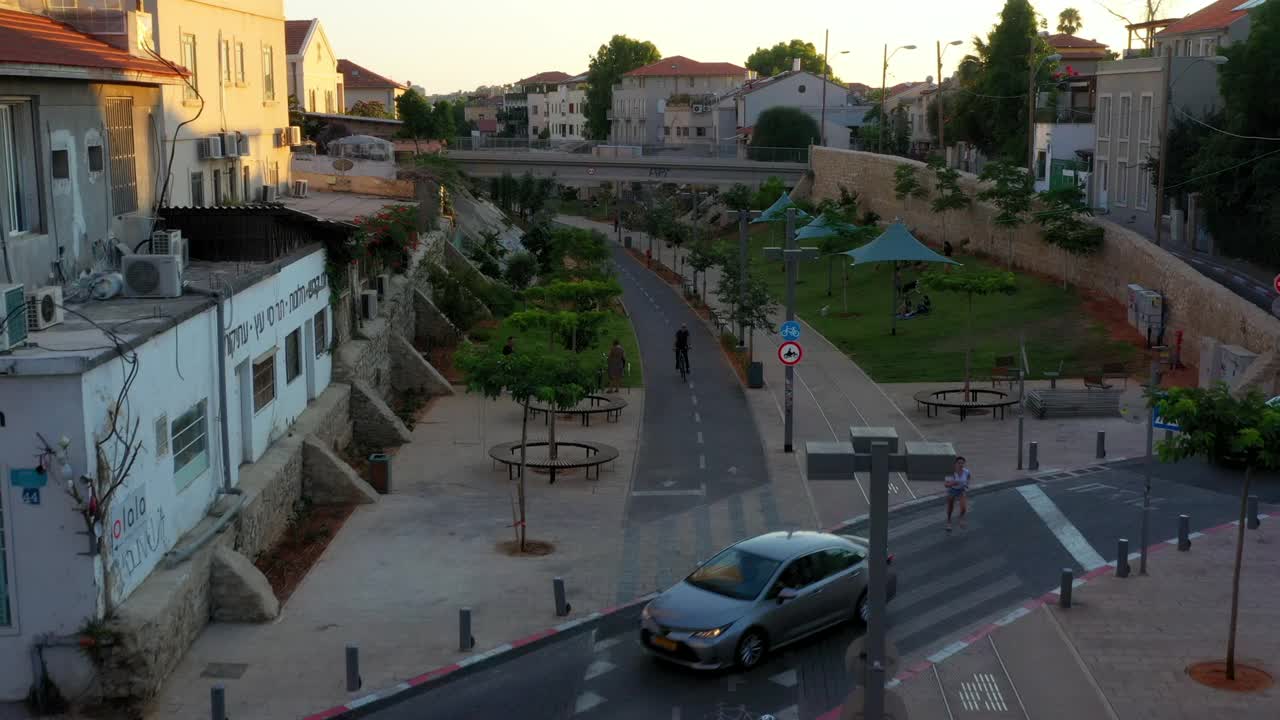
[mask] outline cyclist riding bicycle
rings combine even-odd
[[[680,328],[676,333],[674,349],[676,353],[676,363],[678,371],[683,366],[685,372],[689,372],[689,331],[686,324],[682,324]]]

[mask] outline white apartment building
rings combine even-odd
[[[584,107],[587,91],[587,74],[583,73],[559,82],[542,97],[544,112],[543,124],[550,129],[550,139],[555,140],[584,140],[586,117]],[[530,122],[532,131],[534,117],[531,113]],[[533,107],[531,95],[531,112]]]
[[[723,95],[743,85],[750,77],[749,70],[731,63],[703,63],[681,56],[672,56],[624,74],[620,83],[613,88],[613,95],[610,143],[626,145],[682,144],[692,142],[714,142],[710,128],[715,127],[711,111],[694,112],[694,106],[716,108]],[[668,118],[668,104],[672,104],[672,113]]]
[[[826,122],[826,142],[828,146],[846,149],[850,147],[850,128],[861,126],[864,116],[870,106],[859,102],[859,98],[846,86],[827,80],[825,100],[823,94],[823,78],[807,71],[794,69],[771,77],[754,80],[723,98],[720,106],[731,110],[732,126],[726,124],[718,129],[717,135],[723,142],[738,133],[748,133],[763,112],[776,107],[790,107],[798,109],[811,116],[819,124]]]
[[[531,139],[539,138],[544,131],[551,133],[551,97],[556,95],[558,84],[571,78],[568,74],[558,71],[546,71],[518,81],[503,97],[503,109],[507,111],[507,123],[520,123],[519,109],[525,109],[527,116],[525,121],[527,137]]]
[[[290,20],[285,22],[285,39],[288,69],[287,80],[288,92],[305,111],[332,114],[343,114],[346,110],[343,75],[338,70],[338,60],[318,19],[304,20]],[[385,108],[389,112],[394,113],[394,108]]]

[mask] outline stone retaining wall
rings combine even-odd
[[[1166,342],[1172,344],[1174,330],[1184,331],[1183,361],[1194,360],[1202,337],[1215,337],[1227,344],[1236,344],[1262,355],[1280,346],[1280,321],[1208,278],[1137,233],[1098,217],[1091,221],[1105,230],[1103,250],[1093,256],[1071,260],[1067,274],[1071,283],[1102,294],[1122,304],[1127,303],[1127,285],[1135,283],[1163,294],[1168,311]],[[812,195],[814,203],[827,198],[838,199],[840,186],[859,192],[860,210],[873,210],[887,221],[899,217],[933,244],[940,245],[944,236],[940,216],[928,211],[928,200],[912,200],[909,209],[893,196],[894,171],[899,164],[913,164],[933,195],[932,174],[923,163],[902,158],[861,152],[814,147],[810,158],[814,177]],[[995,209],[976,200],[972,209],[947,213],[947,238],[955,245],[968,238],[970,249],[1002,262],[1008,255],[1007,234],[992,224]],[[1063,253],[1040,239],[1040,226],[1029,223],[1014,233],[1014,264],[1019,268],[1061,279],[1064,273]],[[967,194],[974,195],[981,184],[974,175],[962,173],[960,183]]]

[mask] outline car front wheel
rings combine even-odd
[[[749,670],[760,664],[767,652],[767,641],[763,633],[757,629],[749,629],[740,640],[736,652],[736,661],[739,667],[744,670]]]
[[[861,595],[856,605],[856,617],[865,624],[869,623],[870,614],[868,594],[864,591]]]

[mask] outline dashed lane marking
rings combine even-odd
[[[605,660],[596,660],[589,665],[584,676],[584,680],[591,680],[616,668],[617,666]]]
[[[640,490],[632,491],[631,495],[634,497],[653,497],[676,496],[706,496],[706,486],[704,482],[699,489],[673,490]]]
[[[793,668],[772,676],[770,680],[775,683],[788,688],[794,687],[798,683],[797,671]]]
[[[701,454],[699,456],[699,470],[706,470],[706,462],[705,455]]]
[[[605,698],[591,691],[585,691],[576,698],[574,713],[579,714],[586,712],[606,702]]]

